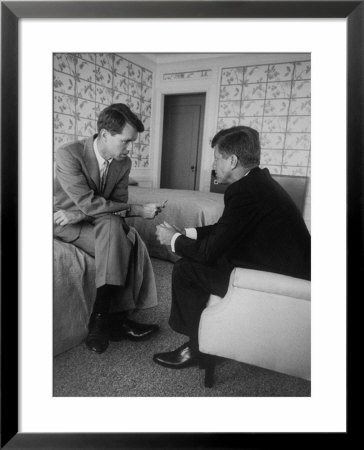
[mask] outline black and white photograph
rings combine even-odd
[[[296,397],[310,396],[311,338],[310,316],[311,284],[311,189],[311,54],[152,53],[148,54],[100,53],[53,53],[54,172],[53,369],[54,396],[156,396]]]
[[[293,440],[291,446],[317,435],[348,435],[348,302],[362,271],[363,63],[363,2],[243,1],[118,0],[107,2],[54,1],[1,3],[1,124],[2,142],[1,157],[2,375],[1,448],[146,448],[245,448]]]

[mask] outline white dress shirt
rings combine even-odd
[[[100,155],[97,145],[97,139],[94,139],[93,143],[93,147],[96,158],[98,163],[99,168],[100,180],[100,184],[101,182],[104,170],[104,164],[106,160]],[[110,164],[112,162],[113,158],[112,158],[106,161]],[[108,164],[107,168],[109,166]]]
[[[196,228],[185,228],[186,237],[188,237],[195,240],[197,239],[197,232]],[[172,252],[175,252],[175,240],[178,239],[176,238],[182,234],[180,233],[175,233],[172,238],[171,242],[171,246]]]

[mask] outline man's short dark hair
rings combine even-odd
[[[260,165],[260,159],[261,147],[260,145],[259,134],[255,129],[245,126],[237,126],[219,131],[214,137],[211,144],[213,148],[217,145],[220,153],[226,157],[232,155],[236,155],[241,165],[246,168],[250,168]]]
[[[108,131],[112,134],[121,134],[124,128],[126,123],[128,123],[132,126],[139,132],[144,131],[144,126],[135,113],[132,112],[128,106],[122,103],[117,103],[109,106],[100,112],[97,124],[99,134],[102,128]]]

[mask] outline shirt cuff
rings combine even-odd
[[[197,240],[197,232],[196,228],[185,228],[186,233],[186,237],[190,238],[191,239]]]
[[[175,252],[175,240],[182,234],[180,233],[175,233],[172,238],[171,241],[171,249],[174,254]]]

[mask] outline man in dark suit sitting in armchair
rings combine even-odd
[[[212,144],[214,151],[214,167],[218,182],[229,184],[224,195],[225,208],[221,217],[216,224],[192,229],[179,230],[175,227],[166,223],[157,227],[157,237],[162,244],[171,246],[173,251],[182,257],[174,266],[172,277],[172,303],[169,324],[173,330],[189,337],[189,341],[176,350],[154,355],[154,361],[162,366],[179,369],[198,364],[199,360],[198,341],[198,332],[200,317],[211,294],[222,297],[226,294],[232,269],[240,267],[278,273],[310,280],[310,236],[300,212],[293,201],[283,188],[272,178],[268,170],[259,168],[260,160],[260,144],[258,131],[243,125],[220,131],[213,139]]]

